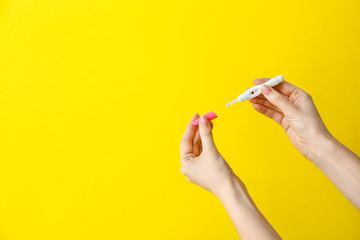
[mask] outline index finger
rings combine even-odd
[[[297,87],[290,83],[285,81],[282,82],[273,88],[275,89],[283,94],[287,96],[291,95],[297,88]],[[262,84],[271,79],[269,78],[259,78],[261,79],[256,79],[252,82],[256,85]]]
[[[195,115],[190,121],[185,131],[181,140],[180,147],[180,153],[181,157],[185,156],[185,155],[193,152],[193,139],[194,139],[197,127],[193,125],[193,121],[198,118],[199,118],[199,115],[196,113]]]

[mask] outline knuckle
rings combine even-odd
[[[203,134],[201,134],[205,137],[212,137],[212,131],[203,131]]]
[[[307,92],[302,89],[296,89],[298,90],[294,93],[298,93],[297,94],[302,96],[303,97],[310,97],[310,96]]]
[[[292,101],[295,103],[299,103],[301,101],[306,101],[304,102],[313,101],[312,96],[303,90],[301,89],[297,89],[299,90],[295,91],[291,97]]]
[[[307,97],[303,95],[307,94],[306,93],[300,89],[296,89],[292,94],[289,99],[291,102],[296,104],[297,103],[302,99]]]
[[[280,94],[276,94],[273,99],[274,101],[274,102],[278,103],[282,102],[283,99],[281,95]]]
[[[188,144],[192,143],[191,139],[187,137],[183,137],[180,142],[180,144]]]
[[[192,155],[188,154],[186,154],[183,158],[184,161],[188,161],[192,159],[194,157]]]
[[[304,93],[304,98],[308,100],[312,100],[312,96],[306,92],[304,90],[303,95]]]

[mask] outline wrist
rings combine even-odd
[[[218,191],[214,193],[215,195],[223,204],[234,199],[248,199],[248,195],[247,190],[244,183],[234,174],[233,173],[232,177],[228,178],[227,181],[223,182],[222,186]]]
[[[338,142],[329,132],[329,135],[325,136],[319,136],[317,140],[313,144],[311,153],[308,158],[313,164],[320,168],[321,167],[325,164],[326,160],[331,156],[337,147],[338,146]]]

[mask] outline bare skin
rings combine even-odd
[[[261,89],[262,95],[250,100],[255,110],[272,119],[282,127],[292,143],[301,154],[317,166],[351,203],[360,211],[360,158],[335,139],[326,128],[318,112],[310,95],[301,89],[287,82],[283,82],[273,88],[264,85]],[[191,123],[200,116],[196,114],[190,121],[182,138],[180,147],[181,163],[181,172],[187,177],[188,181],[202,187],[215,195],[223,205],[229,216],[240,238],[245,240],[256,239],[282,239],[258,209],[248,193],[244,184],[236,175],[217,149],[215,145],[212,133],[213,124],[203,116],[200,121],[199,128]],[[254,80],[255,85],[261,84],[269,80],[268,78]]]
[[[355,154],[335,139],[326,128],[320,116],[310,95],[303,90],[287,82],[283,82],[273,88],[265,86],[261,89],[263,94],[255,98],[250,100],[255,110],[272,119],[282,126],[291,142],[302,155],[316,165],[340,191],[360,212],[360,158]],[[268,78],[254,80],[255,85],[261,84],[269,80]]]
[[[251,198],[242,182],[233,172],[229,165],[218,151],[213,140],[212,129],[212,123],[208,121],[206,117],[203,116],[200,121],[199,127],[193,126],[192,122],[200,116],[196,114],[191,120],[188,125],[181,141],[180,151],[181,157],[181,172],[187,177],[188,181],[197,185],[207,190],[215,195],[223,205],[235,227],[236,230],[241,239],[247,240],[254,239],[260,240],[281,239],[277,233],[268,222],[257,208]]]

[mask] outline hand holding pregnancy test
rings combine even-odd
[[[278,75],[280,76],[275,77],[264,83],[250,88],[243,93],[235,100],[225,105],[228,107],[236,103],[237,102],[242,102],[248,100],[249,100],[258,96],[261,94],[261,87],[264,85],[266,85],[270,87],[273,87],[284,81],[284,79],[282,75]]]

